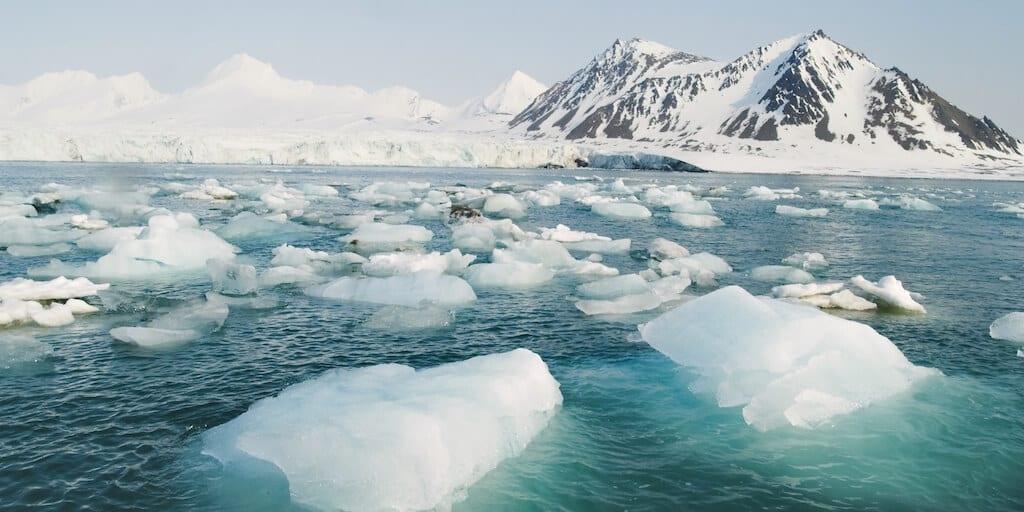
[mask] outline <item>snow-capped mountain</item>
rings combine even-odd
[[[494,114],[511,116],[519,113],[531,103],[537,96],[546,91],[547,87],[522,71],[517,70],[489,94],[482,98],[471,100],[465,110],[466,115],[490,115]]]
[[[563,82],[556,84],[510,121],[510,126],[522,132],[574,139],[620,139],[684,150],[767,152],[773,150],[823,152],[830,146],[844,146],[886,153],[924,151],[959,157],[1020,160],[1024,145],[985,117],[979,118],[966,113],[896,68],[881,69],[865,56],[829,38],[822,30],[783,39],[756,49],[726,64],[675,50],[659,44],[637,39],[617,42]]]
[[[65,71],[44,74],[26,83],[15,86],[0,86],[0,122],[32,125],[73,123],[88,120],[101,120],[150,105],[161,100],[163,95],[153,89],[145,78],[138,73],[102,78],[86,71]]]

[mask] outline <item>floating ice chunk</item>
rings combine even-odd
[[[33,322],[42,327],[58,327],[68,325],[74,322],[74,316],[71,308],[63,304],[55,302],[46,307],[30,310],[29,314]]]
[[[615,240],[587,240],[576,242],[568,242],[562,243],[566,248],[573,251],[580,251],[592,253],[609,254],[624,254],[629,252],[631,245],[631,239],[619,239]]]
[[[0,204],[0,218],[11,217],[36,217],[38,214],[37,210],[30,204]]]
[[[90,217],[90,215],[84,214],[77,215],[72,215],[70,219],[70,224],[76,228],[89,231],[96,231],[108,228],[109,224],[107,221],[100,218]]]
[[[533,205],[543,207],[558,206],[561,202],[561,198],[556,192],[544,189],[546,190],[526,191],[523,195],[523,199]]]
[[[385,306],[373,314],[364,324],[368,328],[384,331],[407,331],[445,328],[450,326],[454,319],[453,313],[446,308],[430,305],[417,308],[413,308],[398,306]]]
[[[111,329],[110,334],[116,340],[146,348],[168,348],[196,340],[205,335],[219,330],[225,321],[229,313],[228,305],[223,300],[209,300],[197,301],[179,306],[158,317],[143,327],[120,327]]]
[[[827,260],[821,253],[815,252],[804,252],[790,255],[782,260],[783,264],[800,268],[807,270],[824,268],[829,265]]]
[[[829,300],[829,304],[827,307],[856,311],[864,311],[878,309],[876,304],[854,294],[848,290],[842,290],[828,296]]]
[[[832,191],[824,189],[817,190],[817,195],[823,199],[832,200],[836,200],[836,201],[849,199],[854,195],[849,192],[845,191]]]
[[[80,230],[52,229],[44,223],[36,222],[36,219],[24,219],[17,216],[4,219],[0,219],[0,247],[8,247],[14,245],[50,245],[69,242],[73,241],[83,236],[85,232]]]
[[[492,261],[499,263],[518,261],[530,263],[539,263],[554,270],[572,269],[578,265],[579,261],[575,259],[561,243],[551,240],[529,239],[510,244],[506,249],[495,249],[492,253]]]
[[[637,274],[627,274],[590,282],[579,285],[576,289],[577,293],[582,296],[589,299],[610,299],[626,295],[631,295],[644,293],[650,291],[650,288],[647,281]]]
[[[79,268],[53,260],[48,266],[30,269],[29,273],[34,276],[77,275],[107,279],[149,279],[174,272],[198,271],[206,268],[206,262],[210,259],[233,259],[237,249],[211,232],[198,228],[198,221],[190,214],[156,215],[149,220],[149,225],[137,239],[122,240],[108,253],[95,262],[89,262]]]
[[[682,226],[697,228],[708,228],[724,226],[724,222],[716,216],[710,215],[683,213],[672,213],[668,215],[672,221]]]
[[[308,235],[307,228],[288,220],[286,214],[280,214],[264,216],[257,215],[251,212],[241,212],[229,220],[227,224],[217,229],[215,233],[227,240],[243,240],[283,236],[294,237],[302,237]]]
[[[70,279],[60,276],[48,281],[38,281],[21,278],[17,278],[0,284],[0,298],[9,299],[43,301],[48,300],[60,300],[72,298],[78,298],[96,295],[100,291],[108,289],[110,284],[97,284],[84,277]]]
[[[790,199],[800,197],[796,194],[800,188],[790,189],[773,189],[763,186],[752,186],[742,195],[746,199],[772,201],[782,198]]]
[[[833,282],[819,283],[809,282],[807,283],[788,284],[772,287],[772,295],[777,298],[800,298],[818,295],[827,295],[843,290],[844,284],[839,282]]]
[[[1024,312],[1012,312],[1001,317],[996,320],[990,325],[989,332],[990,336],[995,339],[1004,340],[1019,343],[1024,343]]]
[[[558,385],[539,356],[524,348],[419,370],[395,364],[332,370],[314,379],[288,387],[277,396],[258,401],[244,414],[203,434],[204,452],[220,460],[229,471],[247,467],[245,460],[251,458],[275,464],[287,479],[292,501],[304,507],[326,510],[426,510],[450,508],[472,485],[507,458],[518,455],[547,424],[563,402]]]
[[[516,219],[523,217],[526,213],[526,206],[512,195],[508,194],[495,194],[487,197],[483,207],[483,212],[488,215]]]
[[[316,272],[311,266],[307,265],[292,266],[288,265],[280,265],[269,268],[261,273],[258,278],[258,284],[260,287],[267,288],[278,286],[284,284],[309,284],[319,282],[326,279],[316,273]]]
[[[575,303],[575,307],[588,316],[599,315],[619,315],[635,313],[652,310],[657,308],[664,302],[659,296],[649,291],[637,294],[620,296],[612,299],[604,300],[580,300]]]
[[[413,204],[418,197],[430,189],[430,184],[425,182],[376,182],[349,194],[352,199],[378,206],[397,206],[405,204]]]
[[[381,222],[386,224],[399,225],[407,224],[412,218],[411,216],[403,213],[397,213],[395,214],[387,215],[381,218]]]
[[[99,308],[96,307],[80,299],[75,299],[73,298],[65,300],[64,305],[68,307],[73,315],[78,315],[89,314],[99,312]]]
[[[890,307],[916,313],[926,313],[925,308],[915,300],[914,294],[905,289],[900,281],[893,276],[885,276],[876,283],[872,283],[859,274],[851,279],[852,284],[875,299]]]
[[[702,252],[684,257],[664,260],[657,263],[656,267],[661,275],[665,276],[676,275],[684,275],[700,286],[710,286],[714,284],[715,275],[732,272],[732,267],[723,259],[715,255],[706,252]]]
[[[414,248],[433,239],[433,233],[423,226],[403,224],[369,223],[360,225],[351,233],[340,239],[358,252],[365,254],[407,248]]]
[[[6,252],[13,257],[22,258],[46,256],[61,254],[69,252],[72,248],[68,243],[58,243],[50,245],[12,245],[6,248]]]
[[[211,178],[205,180],[200,186],[194,189],[181,193],[180,197],[188,199],[207,200],[228,200],[237,198],[238,194],[234,191],[221,185],[218,180]]]
[[[786,425],[811,428],[902,392],[921,379],[940,372],[911,364],[895,345],[868,326],[823,313],[815,309],[766,298],[760,299],[735,286],[729,286],[686,303],[639,327],[645,341],[677,363],[692,369],[699,378],[690,388],[713,395],[720,407],[743,406],[743,417],[747,423],[762,431]]]
[[[188,329],[168,329],[149,327],[118,327],[110,331],[110,336],[121,342],[147,348],[167,348],[187,343],[199,339],[202,335],[199,331]]]
[[[650,245],[648,251],[651,258],[657,260],[664,260],[685,257],[690,255],[689,251],[681,245],[675,242],[662,238],[655,238]]]
[[[78,247],[82,249],[100,252],[110,252],[119,242],[136,239],[142,232],[145,227],[139,226],[133,226],[131,227],[117,227],[109,228],[97,231],[77,239],[75,242]]]
[[[582,231],[575,231],[563,224],[559,224],[554,228],[540,228],[540,238],[544,240],[552,240],[563,243],[568,242],[572,242],[591,241],[595,240],[600,241],[610,241],[611,237],[606,237],[598,234]]]
[[[416,307],[425,302],[443,306],[454,306],[466,304],[476,300],[476,296],[470,285],[464,280],[458,277],[445,274],[417,273],[381,278],[342,277],[324,284],[307,288],[306,293],[311,296],[339,300]]]
[[[585,183],[565,184],[559,181],[555,181],[545,186],[544,190],[549,191],[564,199],[576,200],[594,194],[597,190],[597,185],[593,183]]]
[[[852,199],[844,202],[842,206],[846,209],[873,210],[879,210],[879,204],[875,201],[871,199]]]
[[[341,215],[335,218],[332,225],[340,229],[347,230],[355,229],[361,225],[374,222],[375,215],[372,213],[362,213],[358,214],[353,214]]]
[[[317,251],[307,248],[300,248],[285,244],[272,249],[273,258],[270,265],[281,266],[292,266],[297,267],[308,266],[319,271],[329,271],[342,270],[352,265],[366,263],[368,259],[358,254],[349,252],[339,253],[329,253],[325,251]]]
[[[436,219],[442,216],[442,211],[436,206],[427,202],[420,202],[414,210],[414,216],[418,219]]]
[[[48,358],[53,354],[53,350],[48,344],[41,342],[30,336],[5,333],[0,333],[0,369],[10,369],[21,365],[39,362]]]
[[[309,203],[305,198],[302,191],[286,186],[281,181],[277,181],[273,186],[267,188],[259,195],[259,199],[265,204],[268,209],[277,212],[290,212],[301,211],[307,207]]]
[[[756,280],[767,282],[776,282],[796,284],[799,283],[810,283],[814,281],[814,276],[803,270],[783,265],[767,265],[754,268],[751,272],[751,277]]]
[[[786,205],[777,205],[775,209],[776,214],[792,217],[825,217],[830,211],[826,208],[821,208],[807,209]]]
[[[420,272],[441,273],[460,273],[476,259],[475,255],[463,255],[459,249],[453,249],[446,253],[434,252],[423,254],[410,252],[380,253],[370,256],[368,261],[362,265],[362,270],[366,275],[379,277]]]
[[[452,227],[452,242],[455,247],[465,251],[474,252],[488,252],[496,247],[497,239],[493,231],[487,226],[477,223],[466,223]]]
[[[309,183],[301,185],[300,190],[305,196],[322,197],[335,197],[339,195],[339,193],[337,189],[331,186],[326,185],[308,184]]]
[[[904,210],[927,211],[942,211],[941,208],[923,199],[911,196],[901,196],[899,200],[899,207]]]
[[[602,202],[591,205],[591,211],[602,216],[616,219],[633,220],[646,219],[651,217],[651,212],[641,204],[629,202]]]
[[[542,264],[512,261],[504,263],[488,263],[472,265],[465,271],[465,277],[473,287],[484,288],[523,289],[533,287],[550,281],[555,274]]]
[[[247,295],[256,292],[258,285],[257,274],[254,266],[221,259],[212,259],[207,262],[207,271],[211,278],[213,291],[226,295]]]

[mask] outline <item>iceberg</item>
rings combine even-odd
[[[692,370],[698,377],[691,387],[695,392],[711,394],[720,407],[741,407],[744,420],[758,430],[764,431],[788,425],[806,428],[813,428],[905,391],[921,379],[941,373],[936,370],[913,365],[892,342],[866,325],[836,317],[815,309],[774,299],[755,297],[739,287],[729,286],[683,304],[639,327],[641,338],[675,362]]]
[[[482,356],[419,370],[396,364],[332,370],[310,380],[286,388],[276,396],[259,400],[240,416],[203,434],[203,452],[218,459],[228,471],[244,471],[250,458],[273,464],[287,480],[292,501],[302,506],[321,510],[421,510],[450,508],[467,489],[504,460],[520,454],[557,412],[563,400],[558,385],[539,356],[523,348],[509,352]]]

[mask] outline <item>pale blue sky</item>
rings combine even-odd
[[[881,66],[898,66],[973,114],[987,114],[1017,136],[1024,136],[1024,69],[1022,65],[1024,1],[858,1],[854,2],[798,1],[533,1],[288,1],[98,1],[82,2],[38,0],[30,2],[4,2],[0,27],[0,83],[19,83],[46,71],[81,68],[103,75],[140,71],[161,91],[175,92],[199,82],[215,64],[234,53],[245,52],[273,64],[284,76],[371,88],[403,84],[448,104],[485,92],[518,68],[548,84],[564,78],[617,38],[644,37],[685,51],[729,60],[756,46],[792,34],[822,28],[835,39],[866,54]]]

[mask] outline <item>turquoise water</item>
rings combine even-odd
[[[210,283],[202,276],[158,282],[114,284],[122,304],[59,329],[17,328],[54,347],[53,358],[0,373],[0,503],[6,509],[280,510],[290,508],[284,482],[249,482],[222,474],[217,462],[200,454],[199,434],[241,414],[254,402],[331,368],[395,362],[422,367],[525,346],[542,356],[561,385],[565,406],[520,457],[507,460],[470,489],[456,510],[841,509],[1024,510],[1024,364],[1012,345],[988,338],[988,324],[1006,312],[1024,310],[1024,220],[994,210],[992,202],[1024,202],[1024,183],[748,175],[629,173],[637,181],[731,187],[730,200],[713,203],[727,226],[704,231],[672,225],[663,211],[647,222],[604,219],[569,201],[555,207],[533,208],[518,224],[527,230],[561,224],[617,238],[629,237],[639,249],[658,236],[722,256],[737,270],[719,281],[764,294],[770,286],[750,280],[746,272],[799,251],[822,251],[832,264],[817,277],[841,281],[859,273],[874,279],[892,273],[925,298],[928,314],[842,313],[846,317],[869,324],[893,341],[914,364],[941,369],[945,376],[925,381],[910,392],[834,420],[833,424],[813,430],[786,427],[762,433],[745,424],[738,409],[719,407],[709,398],[686,389],[693,377],[638,340],[635,326],[655,313],[608,319],[583,317],[566,297],[578,281],[566,278],[526,292],[478,291],[478,302],[458,312],[453,327],[441,331],[388,333],[361,325],[377,307],[312,299],[291,286],[263,293],[278,300],[278,307],[264,310],[233,309],[221,331],[174,351],[150,352],[113,342],[109,328],[138,324],[146,311],[203,295]],[[276,169],[236,167],[37,164],[0,164],[3,189],[29,192],[46,183],[144,185],[218,177],[224,184],[255,179],[356,186],[384,180],[480,185],[500,180],[538,187],[557,179],[572,183],[574,171],[351,168]],[[816,197],[817,189],[912,193],[942,206],[943,212],[845,210]],[[206,226],[222,224],[235,212],[207,203],[158,194],[152,204],[195,213]],[[738,198],[751,185],[801,188],[804,199],[769,202]],[[15,259],[0,252],[0,281],[24,275],[27,268],[45,264],[49,257]],[[338,252],[340,232],[314,227],[297,245]],[[773,214],[775,204],[833,208],[825,219],[793,219]],[[237,243],[258,266],[265,266],[280,238]],[[624,273],[646,269],[646,260],[622,254],[604,260]],[[436,235],[428,248],[448,249],[448,230],[439,222],[424,222]],[[311,210],[340,211],[353,205],[339,199],[315,203]],[[75,252],[58,256],[67,262],[96,259],[96,253]]]

